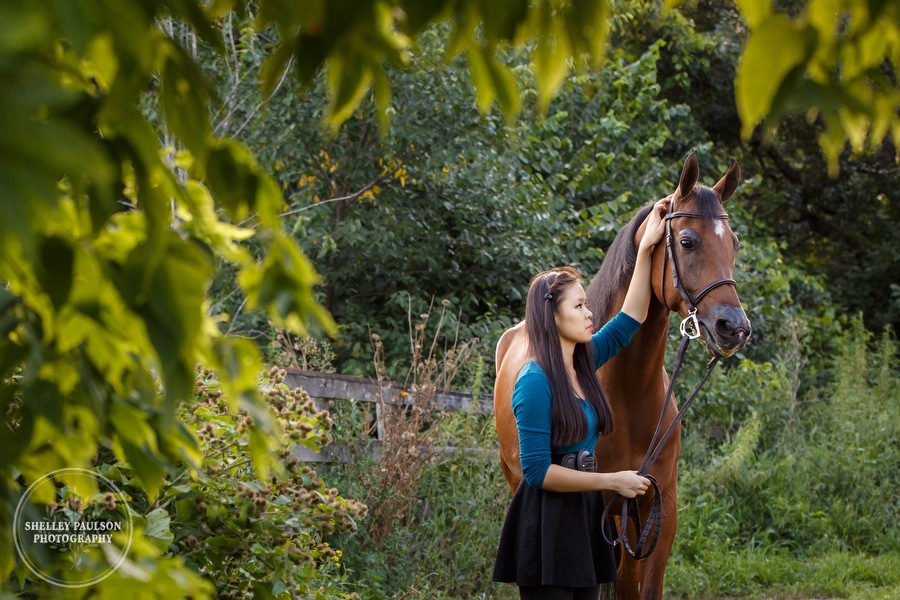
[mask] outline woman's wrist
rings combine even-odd
[[[646,257],[649,258],[652,254],[656,244],[648,244],[640,243],[638,250],[638,258]]]
[[[615,473],[597,473],[598,479],[598,487],[597,491],[616,491],[615,486]]]

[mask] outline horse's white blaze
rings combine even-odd
[[[723,220],[717,220],[715,226],[714,230],[716,235],[720,238],[722,238],[725,232],[725,228]]]

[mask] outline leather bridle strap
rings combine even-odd
[[[616,501],[611,501],[605,508],[601,521],[601,532],[606,542],[614,546],[621,542],[629,554],[637,560],[648,557],[653,551],[659,538],[662,522],[662,497],[659,484],[655,477],[649,474],[650,469],[699,393],[702,387],[708,380],[714,367],[718,361],[718,357],[713,357],[707,365],[706,373],[669,425],[664,434],[660,437],[668,407],[673,396],[674,385],[684,361],[684,355],[691,337],[685,333],[682,338],[677,354],[675,366],[666,391],[665,399],[657,426],[644,458],[638,470],[638,474],[650,480],[654,492],[650,515],[642,527],[638,500],[634,498],[628,499],[622,498],[620,521],[622,531],[615,539],[607,532],[608,520]],[[627,524],[630,510],[631,508],[636,530],[640,533],[636,545],[632,548],[627,537]]]

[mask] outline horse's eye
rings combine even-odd
[[[685,237],[680,239],[680,243],[682,247],[686,250],[692,250],[696,248],[695,240],[689,237]]]

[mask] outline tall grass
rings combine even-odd
[[[831,384],[801,399],[785,361],[778,366],[746,363],[729,373],[726,386],[735,392],[754,393],[753,408],[721,448],[703,457],[689,450],[692,460],[683,462],[679,491],[680,499],[679,530],[667,578],[668,591],[675,596],[700,597],[705,595],[804,594],[845,596],[868,586],[895,588],[900,584],[900,480],[900,454],[896,445],[900,412],[900,373],[897,369],[897,342],[889,333],[874,341],[857,317],[836,345]],[[711,448],[701,427],[689,427],[683,444]]]

